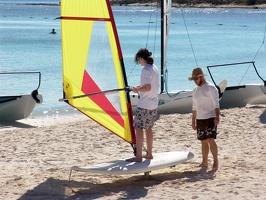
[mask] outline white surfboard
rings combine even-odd
[[[143,162],[129,162],[125,160],[127,159],[116,160],[104,163],[89,166],[81,167],[75,166],[71,168],[74,170],[84,172],[89,172],[103,174],[128,174],[143,173],[152,171],[168,167],[171,167],[186,161],[193,158],[194,154],[190,152],[186,152],[177,151],[173,152],[169,152],[155,153],[153,155],[153,159],[144,159]]]

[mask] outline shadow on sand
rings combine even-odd
[[[259,117],[261,123],[266,124],[266,108],[264,111]]]
[[[253,109],[265,108],[263,112],[259,117],[259,119],[262,124],[266,124],[266,109],[264,105],[260,106],[261,105],[254,105],[249,107]]]
[[[17,200],[31,200],[48,199],[53,200],[57,199],[76,200],[94,199],[113,195],[118,197],[118,199],[135,199],[144,198],[147,196],[149,188],[155,185],[158,185],[166,181],[174,181],[175,187],[183,184],[187,182],[195,182],[210,179],[214,179],[215,175],[215,171],[202,171],[200,170],[198,171],[172,172],[168,173],[154,174],[149,176],[148,178],[143,175],[138,175],[123,179],[123,178],[111,182],[105,183],[94,183],[98,181],[96,177],[91,176],[85,181],[76,181],[72,180],[70,181],[51,178],[47,179],[47,180],[31,190],[28,191]],[[71,183],[71,187],[75,188],[76,192],[71,192],[71,188],[69,186]]]
[[[14,127],[19,128],[34,128],[37,126],[34,126],[27,124],[16,121],[0,121],[0,128],[10,128]]]

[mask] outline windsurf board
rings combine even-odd
[[[176,151],[172,151],[174,152],[168,152],[154,153],[153,155],[153,159],[145,159],[144,158],[142,162],[131,162],[125,161],[129,158],[118,160],[116,160],[99,164],[97,164],[89,166],[80,167],[76,166],[72,167],[72,171],[73,170],[84,172],[89,172],[103,174],[130,174],[143,173],[152,171],[168,167],[171,167],[184,162],[194,157],[194,154],[190,152]]]

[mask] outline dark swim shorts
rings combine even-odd
[[[197,119],[197,139],[200,140],[205,140],[209,138],[212,138],[216,139],[217,131],[217,126],[215,126],[214,119],[216,118],[210,118],[208,119]]]

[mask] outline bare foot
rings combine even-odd
[[[208,169],[208,165],[202,163],[198,166],[202,168]]]
[[[153,155],[149,155],[148,152],[146,155],[145,153],[142,157],[146,159],[153,159]]]
[[[214,163],[213,166],[213,170],[216,170],[214,171],[218,170],[218,163]]]
[[[127,162],[142,162],[142,158],[138,159],[140,158],[137,159],[136,157],[132,157],[134,158],[126,159]]]

